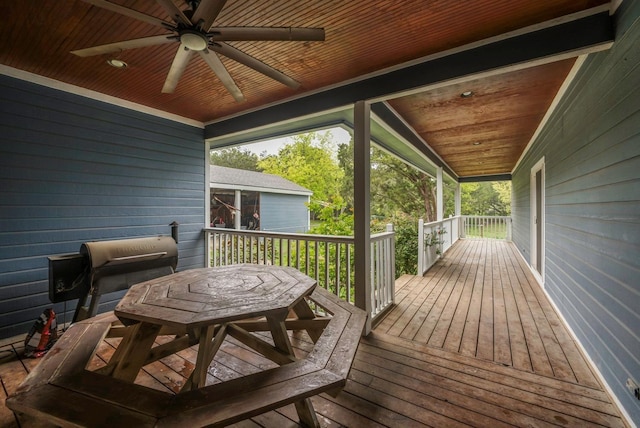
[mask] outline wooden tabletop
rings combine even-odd
[[[317,282],[292,267],[246,264],[224,266],[224,267],[193,269],[154,279],[132,286],[115,309],[115,313],[125,324],[137,321],[189,329],[254,317],[286,313],[302,299],[312,293]]]

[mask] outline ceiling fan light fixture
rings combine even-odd
[[[115,58],[111,58],[106,61],[106,62],[113,67],[120,69],[123,69],[127,67],[128,66],[127,63],[122,60]]]
[[[463,98],[468,98],[473,96],[474,94],[474,92],[469,90],[461,93],[460,97]]]
[[[202,51],[206,49],[208,44],[208,41],[205,35],[199,32],[191,30],[185,30],[180,33],[180,42],[186,47],[190,50],[195,51]]]

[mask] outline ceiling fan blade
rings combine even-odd
[[[286,27],[216,27],[211,29],[212,36],[212,40],[217,41],[325,41],[325,32],[323,28],[308,28]]]
[[[109,2],[105,0],[82,0],[86,3],[126,16],[154,25],[163,27],[168,24],[172,25],[158,18],[148,15],[142,13],[135,10],[131,9]]]
[[[71,53],[81,57],[85,57],[123,51],[124,50],[162,44],[175,42],[175,40],[170,38],[171,34],[153,36],[125,41],[112,43],[88,48],[71,51]]]
[[[251,68],[265,75],[290,87],[296,90],[301,84],[277,70],[257,59],[225,43],[218,42],[213,44],[209,47],[210,49]]]
[[[193,51],[189,50],[181,43],[177,51],[166,79],[161,93],[173,93],[192,55]]]
[[[174,4],[172,0],[156,0],[157,3],[162,6],[172,19],[177,23],[181,23],[187,26],[191,26],[191,22],[181,10]]]
[[[245,98],[241,91],[237,86],[235,82],[221,61],[215,53],[207,50],[199,52],[201,56],[218,77],[223,84],[237,102],[245,101]]]
[[[192,23],[203,31],[207,32],[212,27],[213,23],[225,5],[228,0],[202,0],[200,4],[195,11],[192,18]]]

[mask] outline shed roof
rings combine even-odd
[[[260,172],[250,171],[226,167],[211,165],[210,170],[210,187],[213,188],[256,191],[270,193],[278,193],[302,195],[312,195],[313,192],[280,176]]]

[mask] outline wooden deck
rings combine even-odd
[[[423,277],[404,277],[397,283],[396,306],[376,327],[377,331],[464,355],[494,362],[506,366],[591,387],[598,387],[599,383],[567,330],[512,243],[494,240],[461,240]]]
[[[624,423],[611,402],[511,244],[502,242],[465,240],[457,243],[425,277],[404,276],[398,281],[397,305],[368,337],[362,339],[345,390],[335,398],[325,394],[311,398],[322,427],[439,427],[472,426],[479,427],[524,426],[625,427]],[[231,338],[226,341],[209,370],[208,383],[250,374],[273,363]],[[177,391],[193,368],[196,352],[191,348],[147,366],[135,382],[168,392]],[[0,346],[0,374],[2,399],[12,392],[39,360],[21,359],[21,343]],[[295,406],[291,405],[234,425],[238,427],[299,427]],[[296,353],[308,352],[312,342],[305,333],[292,335]],[[0,428],[19,427],[14,415],[4,406],[0,406]],[[116,339],[110,339],[102,345],[94,365],[101,366],[113,351]],[[21,426],[44,426],[38,423]]]

